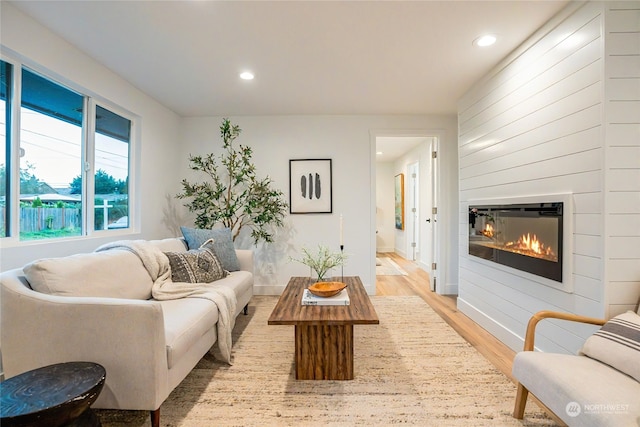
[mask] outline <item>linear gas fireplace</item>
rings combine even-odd
[[[478,257],[559,282],[563,282],[563,202],[549,202],[545,203],[529,203],[488,205],[474,204],[469,205],[469,254]]]

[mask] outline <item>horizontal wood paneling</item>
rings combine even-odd
[[[610,147],[617,146],[640,146],[640,124],[636,123],[609,123],[606,129],[607,137],[607,143]]]
[[[630,214],[611,214],[607,216],[606,225],[608,235],[612,237],[629,236],[640,236],[640,215]]]
[[[575,36],[579,29],[593,21],[600,19],[600,8],[581,8],[571,15],[555,28],[548,28],[548,33],[525,51],[519,54],[517,58],[504,66],[489,78],[473,87],[459,102],[459,121],[464,122],[475,116],[489,105],[499,101],[501,97],[497,94],[501,87],[510,83],[513,79],[526,80],[529,75],[528,70],[535,66],[546,53],[561,45],[565,47],[571,36]]]
[[[640,8],[637,1],[618,1],[616,2],[607,2],[608,15],[607,22],[609,32],[613,33],[632,32],[640,32]]]
[[[512,135],[498,133],[478,140],[459,148],[460,167],[463,168],[486,161],[493,158],[492,150],[500,150],[506,153],[525,149],[539,143],[544,143],[593,129],[600,129],[601,108],[599,103],[563,116],[557,116],[550,121],[535,127],[530,127],[524,132]],[[627,128],[620,129],[619,134],[631,133],[635,130]],[[590,127],[585,127],[585,123],[595,123]]]
[[[574,221],[574,233],[584,234],[596,236],[601,236],[603,232],[603,228],[602,219],[601,215],[594,213],[588,213],[586,214],[575,214],[573,219]]]
[[[526,74],[524,73],[498,88],[485,102],[489,103],[493,102],[476,115],[468,118],[464,117],[460,127],[460,135],[463,145],[466,140],[473,139],[472,132],[479,126],[487,123],[486,118],[498,118],[505,112],[523,105],[527,108],[531,100],[536,98],[544,98],[555,91],[559,94],[569,89],[582,79],[588,78],[590,72],[589,68],[599,61],[599,30],[595,21],[584,35],[584,40],[588,40],[580,50],[569,50],[558,47],[550,51],[542,58],[529,67]],[[577,78],[566,79],[577,73]],[[569,56],[571,60],[567,60]]]
[[[474,318],[485,316],[480,323],[501,338],[521,329],[535,309],[556,309],[599,317],[635,305],[640,289],[640,1],[588,2],[556,26],[548,28],[546,34],[470,90],[459,103],[460,270],[460,303]],[[572,193],[574,214],[568,219],[573,227],[571,262],[572,267],[573,293],[568,293],[524,276],[477,261],[467,255],[467,200],[504,198],[557,193]],[[543,328],[540,343],[549,348],[571,348],[588,334],[587,330],[565,327],[575,340],[566,336],[556,325]]]
[[[640,49],[640,38],[637,31],[632,31],[626,32],[609,33],[606,42],[606,50],[611,55],[632,55]]]
[[[640,263],[635,259],[610,259],[608,263],[609,271],[609,279],[611,283],[616,282],[625,282],[637,289],[638,289],[638,283],[637,279],[628,279],[631,278],[635,278],[640,277]],[[637,301],[629,301],[629,304],[637,304]]]
[[[601,192],[590,193],[574,194],[573,198],[574,204],[574,214],[598,214],[602,213],[603,208],[602,203],[603,198]],[[576,229],[574,225],[575,232],[579,232],[577,228]]]
[[[608,81],[606,85],[606,90],[608,94],[612,99],[616,99],[622,101],[634,101],[640,99],[640,78],[630,82],[628,78],[615,78]],[[638,38],[640,38],[639,34]]]
[[[617,146],[609,147],[608,154],[610,164],[617,168],[624,169],[633,169],[637,168],[640,161],[640,145],[636,146],[623,146],[621,147]]]
[[[640,47],[640,1],[605,3],[605,44],[606,48],[605,77],[605,143],[606,151],[605,198],[606,215],[605,224],[606,272],[605,277],[607,310],[609,315],[616,314],[623,307],[635,304],[640,298],[640,131]]]
[[[609,215],[620,214],[640,214],[640,193],[632,191],[630,192],[619,191],[617,192],[610,192],[606,194],[605,204]]]
[[[487,319],[481,323],[496,332],[496,336],[505,336],[503,329],[520,334],[530,315],[539,310],[552,309],[600,317],[604,314],[604,219],[605,157],[603,112],[605,99],[604,65],[603,10],[601,3],[588,3],[548,31],[544,37],[466,94],[459,104],[459,127],[460,251],[460,298],[464,303],[460,306],[473,307],[474,314],[483,313]],[[467,255],[467,204],[472,199],[519,197],[559,193],[572,193],[574,213],[566,222],[573,226],[572,253],[565,254],[572,267],[572,293],[535,278],[492,266]],[[574,351],[591,331],[570,326],[551,325],[542,330],[541,347]],[[636,129],[618,128],[617,134],[633,133]]]

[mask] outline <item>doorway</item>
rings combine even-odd
[[[438,187],[437,172],[437,157],[433,153],[437,151],[437,144],[439,137],[436,132],[396,132],[372,135],[373,153],[373,177],[376,183],[373,198],[376,204],[373,208],[375,221],[374,254],[378,252],[392,252],[412,262],[421,269],[428,273],[429,281],[424,283],[426,290],[437,291],[436,272],[431,269],[437,266],[437,208],[436,204]],[[404,179],[404,215],[402,228],[396,228],[394,214],[394,189],[393,184],[396,176],[401,174]]]

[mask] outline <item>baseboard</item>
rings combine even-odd
[[[376,248],[376,252],[381,253],[385,253],[394,252],[394,250],[393,248],[385,247],[379,247],[381,248]]]
[[[512,331],[508,329],[494,319],[488,316],[469,303],[459,297],[457,300],[457,308],[464,314],[490,333],[508,347],[517,352],[522,350],[524,342],[522,338],[517,335]]]
[[[254,295],[273,295],[277,296],[282,294],[286,286],[284,285],[254,285]]]
[[[441,294],[444,295],[458,295],[458,286],[457,284],[447,283],[444,287]],[[437,277],[436,280],[437,282]]]

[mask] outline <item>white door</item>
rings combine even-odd
[[[423,246],[427,252],[425,259],[428,263],[430,282],[430,290],[436,291],[436,287],[438,272],[438,235],[437,218],[438,202],[437,197],[438,179],[438,138],[433,138],[430,145],[431,158],[430,165],[430,170],[428,174],[429,185],[426,192],[428,196],[428,205],[425,222],[425,243]]]
[[[406,214],[407,226],[407,248],[406,253],[408,254],[407,258],[413,261],[419,260],[419,238],[420,234],[419,209],[419,162],[408,164],[407,171],[408,180],[407,185],[407,210]]]

